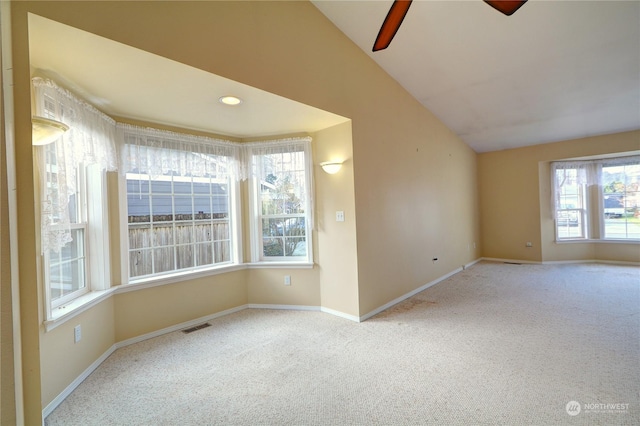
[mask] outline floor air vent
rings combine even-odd
[[[182,330],[183,333],[188,334],[196,331],[201,329],[209,327],[211,325],[208,323],[204,323],[187,329]]]

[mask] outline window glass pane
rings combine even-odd
[[[195,244],[196,254],[196,266],[207,265],[213,263],[213,250],[212,246],[209,242],[208,244]]]
[[[263,238],[263,255],[267,257],[274,256],[284,256],[283,240],[282,238],[272,237],[270,238]]]
[[[172,186],[171,177],[167,177],[165,178],[160,178],[151,181],[151,191],[153,194],[172,193]]]
[[[133,194],[129,194],[127,197],[128,208],[127,206],[128,214],[128,223],[147,223],[151,221],[150,211],[150,197],[147,195]]]
[[[173,196],[168,196],[154,195],[151,201],[153,216],[152,220],[155,222],[168,221],[173,221]]]
[[[194,266],[193,249],[193,245],[176,245],[176,251],[177,269],[189,268]]]
[[[194,229],[195,233],[195,242],[207,242],[212,240],[212,225],[209,223],[199,224],[201,223],[195,225]]]
[[[175,225],[175,230],[176,244],[184,244],[193,242],[193,237],[194,239],[193,233],[194,229],[193,224],[190,223],[186,224]]]
[[[306,242],[304,237],[296,237],[292,238],[285,238],[285,256],[306,256]]]
[[[128,175],[126,184],[127,186],[127,194],[149,194],[149,181],[145,179],[134,178],[132,175]]]
[[[191,196],[181,196],[176,195],[174,198],[176,215],[175,219],[176,221],[193,220],[193,200]]]
[[[167,247],[165,248],[160,248],[154,249],[153,253],[154,259],[153,263],[154,265],[154,273],[160,273],[175,270],[174,257],[174,247]]]
[[[563,210],[557,212],[557,234],[558,238],[584,238],[581,215],[580,211],[572,210]]]
[[[153,274],[152,254],[151,250],[134,250],[130,251],[129,258],[130,272],[130,276],[133,277],[148,275]]]
[[[584,197],[585,189],[584,185],[585,177],[585,168],[567,168],[556,170],[555,184],[558,198],[558,202],[556,214],[556,237],[559,239],[575,239],[586,238],[586,221],[585,223],[586,211]]]
[[[203,197],[197,196],[193,198],[194,206],[194,211],[196,214],[198,219],[211,219],[212,208],[211,207],[211,197]]]
[[[157,225],[153,227],[153,234],[154,238],[153,241],[153,245],[157,247],[160,246],[166,246],[174,244],[174,227],[171,223],[166,225]]]
[[[129,227],[129,249],[146,248],[151,247],[151,225],[134,225]]]
[[[263,236],[284,236],[284,228],[283,219],[277,218],[272,219],[263,219],[262,229],[263,233]]]
[[[230,241],[222,241],[214,243],[215,263],[228,262],[230,261]]]
[[[304,236],[306,231],[305,224],[305,217],[297,217],[295,218],[289,218],[284,221],[285,235],[290,236]]]
[[[214,232],[213,237],[216,240],[225,240],[230,238],[230,226],[229,221],[214,221],[213,228]]]
[[[639,210],[640,202],[639,196],[640,178],[640,164],[629,164],[625,165],[602,166],[602,191],[604,223],[604,232],[605,238],[620,239],[640,239],[640,214]]]
[[[198,180],[194,179],[193,188],[193,193],[196,194],[210,194],[211,190],[211,186],[209,182],[203,182],[202,179]]]
[[[58,299],[63,296],[62,277],[62,273],[61,264],[58,263],[50,265],[49,270],[49,277],[48,275],[49,283],[50,295],[52,302]]]
[[[72,229],[71,233],[73,240],[65,245],[58,254],[51,250],[47,256],[49,260],[49,268],[47,272],[47,277],[49,285],[51,300],[52,302],[60,298],[79,290],[86,288],[85,258],[84,247],[84,229]]]
[[[179,195],[191,195],[192,193],[192,189],[191,182],[188,180],[183,180],[186,178],[176,178],[173,185],[173,190],[174,194]]]

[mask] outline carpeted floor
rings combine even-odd
[[[482,262],[426,290],[361,324],[318,312],[261,310],[249,309],[211,321],[212,326],[189,334],[176,332],[117,350],[46,419],[46,425],[420,425],[424,424],[509,425],[607,424],[640,425],[640,268],[597,264],[551,265],[516,265]]]

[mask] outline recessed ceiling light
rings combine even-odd
[[[233,106],[238,105],[242,103],[241,99],[235,96],[223,96],[219,98],[219,102],[224,103],[222,104]]]

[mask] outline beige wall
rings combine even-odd
[[[41,334],[41,342],[42,354],[47,355],[41,357],[42,391],[42,404],[43,408],[48,404],[70,384],[70,379],[76,378],[86,370],[92,362],[96,360],[114,345],[114,300],[110,298],[50,331]],[[75,325],[81,325],[81,340],[74,344],[74,329]]]
[[[367,117],[353,117],[355,185],[360,313],[362,315],[477,258],[481,251],[471,249],[480,242],[476,184],[476,154],[456,137],[429,112],[423,108],[397,85],[380,84],[384,90],[370,92],[364,88],[360,94],[368,108]],[[374,87],[375,79],[367,85]]]
[[[325,130],[314,135],[315,144],[313,145],[315,162],[314,172],[316,188],[316,206],[315,226],[317,231],[315,259],[319,266],[321,298],[320,306],[357,317],[359,316],[356,230],[354,188],[354,167],[352,147],[352,123],[348,122]],[[338,173],[331,175],[324,172],[318,164],[327,161],[343,161],[343,166]],[[344,211],[345,222],[336,222],[336,211]]]
[[[573,140],[482,154],[478,156],[482,225],[483,257],[535,261],[602,260],[640,262],[640,253],[637,244],[591,243],[554,243],[554,225],[551,210],[551,189],[549,163],[555,160],[629,152],[640,149],[640,131],[628,132]],[[525,248],[526,241],[534,243],[532,248]]]
[[[173,284],[116,294],[114,304],[115,340],[118,342],[162,329],[246,304],[247,296],[245,270],[233,272],[195,279]]]
[[[16,133],[18,138],[19,209],[25,211],[18,226],[22,244],[19,254],[21,276],[26,380],[25,385],[27,420],[38,425],[42,405],[74,378],[69,370],[66,378],[50,374],[49,362],[43,362],[44,375],[39,373],[41,357],[60,357],[68,347],[66,328],[43,335],[35,263],[36,258],[33,178],[30,140],[29,71],[27,43],[27,11],[322,109],[353,119],[349,129],[339,128],[313,135],[324,143],[315,148],[316,191],[323,196],[317,207],[317,266],[312,270],[291,269],[292,287],[286,288],[282,285],[283,270],[246,270],[183,283],[118,294],[87,312],[83,321],[110,320],[108,304],[113,304],[114,341],[121,340],[243,303],[318,304],[358,317],[481,256],[476,173],[476,154],[435,118],[307,2],[15,2],[13,19],[14,29]],[[334,149],[347,160],[341,172],[333,176],[321,174],[316,165]],[[77,348],[79,365],[90,365],[95,355]],[[346,222],[335,223],[335,210],[345,210]],[[108,342],[106,334],[96,344],[96,350]]]

